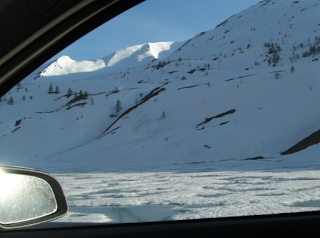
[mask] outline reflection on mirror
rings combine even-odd
[[[57,203],[53,191],[48,183],[42,179],[31,176],[14,174],[6,173],[0,170],[0,222],[2,224],[11,224],[45,216],[54,213],[57,209]]]

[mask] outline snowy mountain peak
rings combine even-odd
[[[74,61],[68,56],[64,56],[66,55],[60,57],[55,61],[58,63],[62,63],[66,61]]]
[[[60,57],[55,61],[51,63],[48,67],[41,71],[40,76],[47,76],[64,75],[72,73],[87,72],[89,72],[103,68],[105,65],[103,60],[99,59],[91,61],[87,60],[79,61],[72,60],[69,56],[63,56],[61,57]]]
[[[159,42],[157,43],[148,43],[140,45],[133,46],[117,51],[110,55],[102,59],[105,63],[107,68],[109,68],[109,72],[115,72],[125,70],[129,68],[141,66],[146,65],[156,59],[161,59],[166,57],[173,52],[182,45],[182,43],[168,42]]]
[[[157,59],[161,59],[166,57],[172,53],[183,44],[183,42],[179,43],[171,42],[160,42],[156,43],[147,43],[145,44],[132,46],[115,52],[103,58],[94,60],[89,60],[77,61],[73,60],[68,56],[64,56],[60,57],[40,72],[39,76],[47,76],[66,75],[71,73],[92,72],[97,70],[104,69],[103,74],[110,74],[125,70],[129,68],[142,66],[148,64],[153,61]]]

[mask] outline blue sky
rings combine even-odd
[[[116,51],[132,46],[140,44],[149,43],[171,41],[177,42],[186,40],[196,35],[201,32],[214,29],[219,23],[233,15],[259,2],[259,0],[196,0],[148,0],[123,13],[89,33],[56,55],[54,59],[66,54],[75,60],[90,60],[104,57]]]

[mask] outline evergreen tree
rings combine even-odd
[[[69,97],[73,94],[73,92],[70,87],[67,92],[66,96]]]
[[[55,94],[59,94],[60,93],[59,88],[57,85],[55,89]]]
[[[290,70],[292,73],[296,70],[295,69],[293,65]]]
[[[14,101],[12,97],[12,95],[8,101],[7,100],[8,105],[12,105],[14,102]]]
[[[95,104],[94,103],[94,101],[92,97],[91,97],[90,101],[91,99],[91,105]]]
[[[22,100],[25,101],[26,99],[25,95],[23,95]]]
[[[84,97],[88,98],[86,97],[88,97],[88,92],[86,90],[84,93]]]
[[[182,80],[186,80],[186,77],[184,76],[180,79]]]
[[[83,94],[82,90],[80,90],[79,95],[79,96],[83,96]]]
[[[27,86],[25,89],[25,92],[28,92]]]
[[[53,87],[51,83],[48,90],[48,93],[52,93],[53,91]]]
[[[115,93],[118,93],[119,91],[117,87],[115,85],[115,89],[111,92]]]
[[[30,94],[30,98],[32,101],[33,98]]]
[[[118,99],[116,103],[116,105],[115,109],[117,113],[121,111],[122,109],[121,103],[119,99]]]
[[[166,118],[166,114],[163,110],[161,117],[161,119],[165,119]]]
[[[274,52],[273,54],[272,61],[274,63],[273,66],[274,68],[279,61],[280,59],[280,57],[277,52]]]

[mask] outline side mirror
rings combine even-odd
[[[25,168],[11,167],[0,167],[0,228],[8,229],[25,227],[42,223],[64,216],[68,210],[66,199],[61,186],[57,180],[48,174],[41,172]]]

